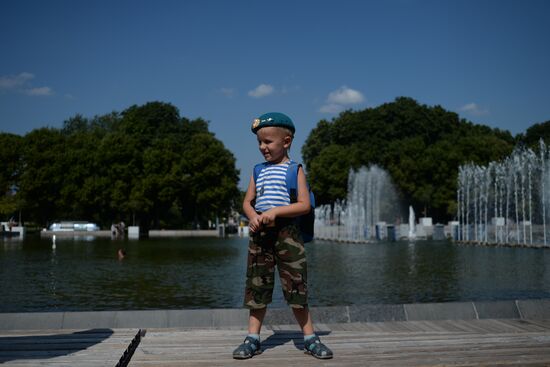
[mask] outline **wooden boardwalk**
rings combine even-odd
[[[265,327],[262,333],[263,353],[247,361],[232,360],[231,352],[244,338],[245,332],[244,328],[196,329],[148,329],[130,362],[129,367],[217,366],[310,366],[550,366],[550,320],[489,319],[483,320],[402,321],[398,322],[318,324],[317,330],[323,341],[335,352],[335,358],[327,361],[318,360],[302,352],[302,336],[295,325],[277,325]],[[115,366],[136,333],[138,329],[94,329],[79,330],[0,331],[0,365],[5,366],[72,366],[76,367]]]
[[[550,366],[550,320],[540,321],[510,320],[470,320],[466,321],[422,321],[318,325],[318,332],[323,340],[335,353],[334,359],[326,361],[318,360],[302,352],[302,334],[293,326],[276,326],[262,331],[262,345],[264,352],[250,360],[242,361],[232,360],[231,352],[244,338],[244,330],[149,330],[136,351],[129,366],[133,367],[158,366],[166,367],[177,366],[278,366],[468,366]]]
[[[94,329],[90,330],[50,330],[0,331],[0,366],[26,366],[92,367],[105,366],[114,367],[117,363],[135,335],[138,329]]]

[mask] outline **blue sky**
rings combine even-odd
[[[242,179],[241,188],[246,185],[253,164],[261,159],[254,136],[249,130],[252,119],[265,112],[280,111],[292,117],[298,129],[291,157],[301,161],[299,152],[309,132],[320,119],[331,119],[344,109],[361,109],[392,101],[399,96],[407,96],[429,105],[438,104],[471,121],[520,133],[533,123],[550,120],[550,1],[423,1],[401,0],[377,1],[93,1],[16,1],[0,0],[0,131],[23,134],[42,126],[60,127],[63,121],[78,113],[90,117],[153,101],[169,102],[178,107],[181,115],[190,118],[202,117],[210,122],[210,128],[236,156]]]

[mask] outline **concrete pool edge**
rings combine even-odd
[[[0,313],[0,330],[78,329],[119,328],[203,328],[246,327],[249,313],[246,309],[184,309],[182,310],[131,310],[109,311],[12,313]],[[550,299],[528,299],[524,300],[486,301],[435,303],[360,305],[321,307],[311,307],[314,323],[342,323],[437,320],[511,319],[550,319]],[[264,325],[277,325],[294,324],[295,320],[289,308],[269,308],[266,317]]]

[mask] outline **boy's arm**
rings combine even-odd
[[[251,176],[247,190],[244,197],[243,206],[243,210],[245,214],[249,220],[249,227],[252,232],[256,232],[260,226],[259,216],[254,209],[251,204],[252,200],[256,197],[256,189],[254,180],[252,176]]]
[[[286,206],[281,206],[275,207],[263,213],[260,217],[261,224],[272,224],[276,217],[297,217],[306,214],[310,211],[311,207],[309,192],[305,175],[300,166],[298,169],[298,185],[297,202]]]

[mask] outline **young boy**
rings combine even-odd
[[[254,120],[252,131],[257,137],[260,152],[266,158],[256,179],[251,176],[243,204],[243,209],[249,220],[250,238],[248,252],[247,275],[244,306],[250,309],[248,328],[248,334],[244,341],[233,353],[235,359],[246,359],[262,352],[259,335],[267,306],[272,300],[275,266],[277,266],[285,299],[292,308],[294,315],[304,334],[304,351],[320,359],[332,358],[332,351],[323,344],[315,334],[307,302],[307,269],[304,245],[299,231],[295,223],[295,218],[308,213],[311,209],[305,174],[302,169],[298,169],[298,186],[296,202],[291,202],[286,185],[286,172],[291,162],[288,152],[292,142],[295,130],[292,120],[282,113],[267,113]]]

